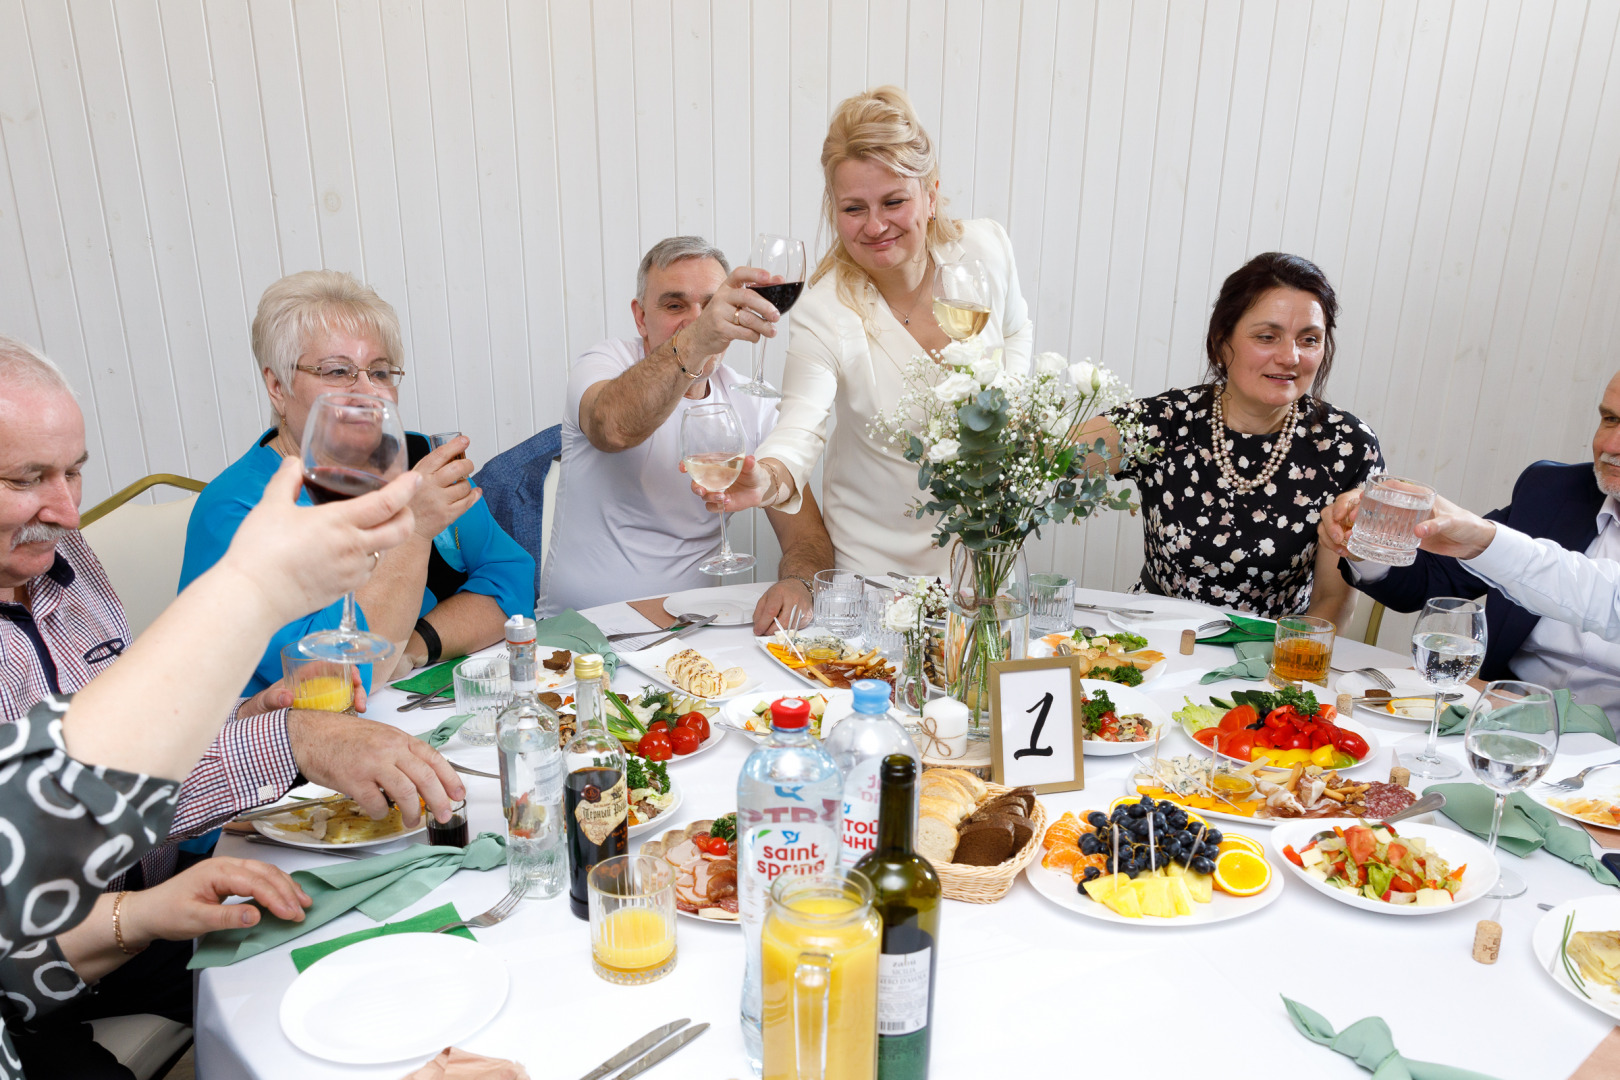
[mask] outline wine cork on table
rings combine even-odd
[[[1183,655],[1192,655],[1196,644],[1196,633],[1194,629],[1187,629],[1182,632],[1180,646],[1180,653]]]
[[[1389,783],[1404,788],[1410,788],[1410,770],[1401,765],[1398,752],[1392,752],[1392,766],[1389,776]]]
[[[1498,960],[1503,931],[1501,925],[1493,920],[1485,919],[1477,923],[1471,958],[1482,964],[1493,964]]]
[[[1354,704],[1354,699],[1352,694],[1348,693],[1339,693],[1336,698],[1336,702],[1335,706],[1339,717],[1348,717],[1353,712]]]

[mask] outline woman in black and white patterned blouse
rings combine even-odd
[[[1323,509],[1384,465],[1377,435],[1356,417],[1327,403],[1321,395],[1333,362],[1337,301],[1331,286],[1317,266],[1296,255],[1262,253],[1226,279],[1214,306],[1206,339],[1208,370],[1204,384],[1133,401],[1112,413],[1114,424],[1161,448],[1161,453],[1120,473],[1138,486],[1144,519],[1145,562],[1136,591],[1180,597],[1272,617],[1308,613],[1346,626],[1354,607],[1354,594],[1336,571],[1336,558],[1317,545],[1317,522]]]

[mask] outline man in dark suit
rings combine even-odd
[[[1345,493],[1322,517],[1318,534],[1323,545],[1341,554],[1340,571],[1349,583],[1395,611],[1416,611],[1431,597],[1486,597],[1487,650],[1480,676],[1487,680],[1517,678],[1574,691],[1579,700],[1606,708],[1620,705],[1620,646],[1613,631],[1616,572],[1620,549],[1620,374],[1610,380],[1600,404],[1591,465],[1537,461],[1518,477],[1510,504],[1480,518],[1439,499],[1435,516],[1418,528],[1422,543],[1413,566],[1391,567],[1354,560],[1343,545],[1353,523],[1360,492]]]

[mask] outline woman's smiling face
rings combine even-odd
[[[927,254],[927,225],[934,212],[935,193],[924,189],[921,180],[897,175],[881,163],[865,159],[852,159],[839,164],[834,172],[833,197],[838,231],[846,251],[870,275],[878,276],[909,262],[921,262]]]
[[[1323,359],[1326,337],[1324,310],[1318,298],[1308,291],[1278,286],[1263,293],[1240,318],[1222,352],[1228,391],[1240,405],[1259,412],[1285,408],[1308,392]]]

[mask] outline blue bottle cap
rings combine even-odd
[[[890,687],[886,682],[874,679],[856,680],[852,685],[854,711],[863,714],[884,714],[888,712],[890,703]]]

